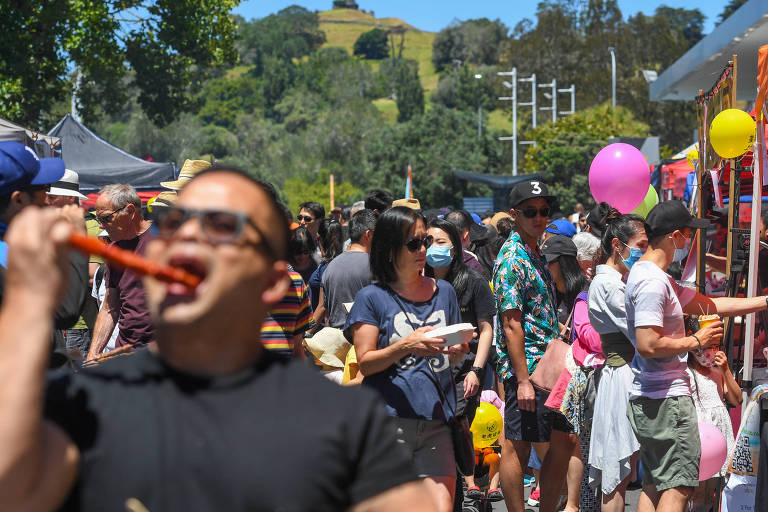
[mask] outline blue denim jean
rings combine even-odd
[[[70,353],[75,350],[79,350],[84,361],[87,357],[91,342],[91,332],[87,329],[69,329],[65,331],[66,348],[68,353]]]

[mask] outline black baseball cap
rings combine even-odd
[[[572,239],[564,235],[556,235],[547,239],[541,247],[541,251],[548,263],[552,262],[562,255],[577,256],[577,248]]]
[[[650,239],[656,238],[681,229],[688,227],[695,229],[708,227],[711,222],[706,219],[698,219],[692,216],[682,202],[678,200],[671,200],[662,202],[653,207],[647,216],[645,221],[647,234]]]
[[[523,202],[529,199],[539,197],[544,198],[548,203],[552,203],[556,197],[549,195],[547,186],[543,181],[536,179],[519,182],[513,189],[510,194],[510,207],[515,208]]]

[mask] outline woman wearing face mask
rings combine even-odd
[[[606,362],[601,374],[595,402],[589,453],[590,485],[602,491],[602,510],[609,512],[623,511],[627,485],[631,480],[639,445],[626,414],[630,388],[634,377],[630,365],[636,351],[628,338],[625,304],[625,284],[623,279],[637,260],[644,254],[648,244],[643,218],[636,215],[626,214],[608,221],[601,240],[602,263],[596,267],[596,272],[589,289],[589,314],[591,325],[599,333]]]
[[[545,241],[541,249],[554,280],[564,310],[569,312],[566,321],[572,329],[572,344],[567,360],[566,370],[558,383],[552,391],[545,405],[561,412],[574,428],[574,450],[570,460],[567,476],[568,498],[564,508],[565,512],[591,511],[600,508],[593,495],[588,492],[582,461],[588,456],[589,426],[585,419],[593,404],[588,392],[590,388],[589,380],[594,378],[594,371],[602,366],[604,362],[599,335],[590,324],[587,305],[587,292],[589,284],[586,274],[577,259],[577,247],[569,237],[557,235]],[[580,448],[576,443],[576,437],[582,443]]]
[[[395,206],[382,214],[376,224],[371,244],[370,265],[374,283],[361,289],[356,296],[344,328],[346,336],[354,341],[359,371],[364,375],[363,386],[375,389],[380,395],[397,428],[398,441],[410,452],[418,474],[423,477],[441,512],[452,511],[456,477],[456,467],[450,430],[447,424],[456,413],[456,394],[448,356],[468,351],[467,345],[446,347],[443,339],[430,337],[430,330],[462,322],[456,294],[449,283],[423,275],[427,250],[432,244],[432,237],[428,236],[424,217],[413,209]]]
[[[480,393],[484,387],[491,388],[496,379],[492,367],[487,363],[493,335],[492,318],[495,313],[495,303],[489,284],[481,275],[466,266],[461,255],[461,239],[458,229],[451,223],[441,219],[434,219],[428,223],[427,234],[432,237],[432,245],[427,249],[425,275],[450,282],[457,295],[463,322],[471,323],[477,329],[478,337],[470,343],[470,351],[457,364],[453,364],[453,371],[457,392],[457,415],[465,415],[471,424],[478,406]],[[467,488],[467,497],[474,499],[481,498],[480,488],[476,486],[473,477],[466,477]],[[497,501],[503,499],[499,489],[489,489],[488,498]],[[458,482],[454,510],[461,510],[460,481]]]

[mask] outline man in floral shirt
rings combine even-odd
[[[523,470],[527,465],[531,444],[552,442],[541,469],[540,512],[555,512],[561,489],[575,442],[568,434],[573,430],[562,415],[548,409],[544,405],[549,393],[534,388],[529,379],[543,355],[550,340],[558,335],[558,324],[554,299],[555,295],[552,277],[540,252],[537,243],[547,226],[553,196],[549,195],[545,184],[537,179],[519,183],[511,192],[509,212],[515,222],[515,229],[500,250],[495,266],[493,279],[497,308],[497,327],[495,344],[498,357],[497,371],[504,383],[505,399],[505,437],[502,441],[501,476],[504,483],[506,507],[511,512],[523,512]]]

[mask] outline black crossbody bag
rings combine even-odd
[[[475,464],[475,457],[472,433],[466,416],[456,417],[455,407],[452,411],[452,418],[448,422],[454,453],[454,457],[459,473],[464,476],[469,476],[474,474]],[[442,401],[450,409],[450,403],[447,399],[440,385],[439,380],[431,365],[427,357],[426,364],[434,380],[435,386]],[[414,331],[418,328],[412,323],[402,303],[392,289],[388,288],[390,294],[405,315],[406,320]]]

